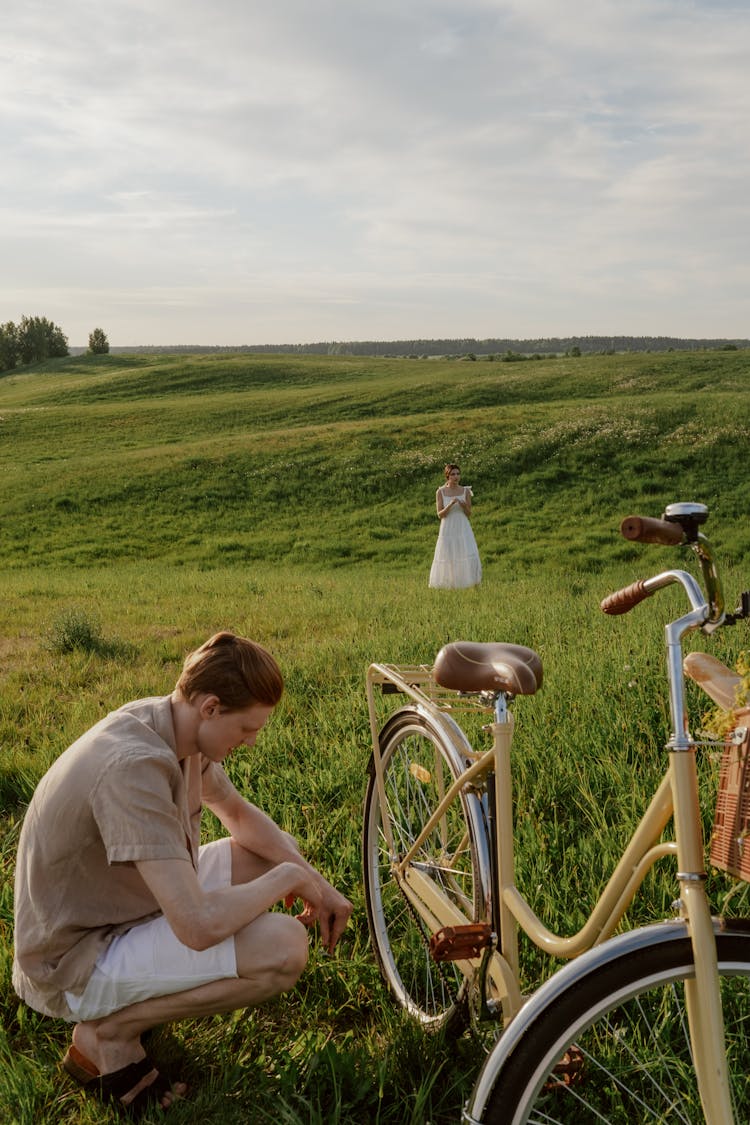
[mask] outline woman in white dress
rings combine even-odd
[[[440,528],[430,575],[429,586],[435,588],[464,588],[474,586],[481,582],[482,572],[477,546],[470,522],[472,503],[472,488],[460,485],[460,467],[449,463],[444,470],[446,483],[437,489],[436,496],[437,515],[440,520]]]

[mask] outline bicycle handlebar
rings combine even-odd
[[[640,579],[628,586],[605,597],[600,604],[601,611],[609,615],[620,615],[628,612],[643,600],[651,595],[653,591],[646,588],[645,580]]]
[[[701,505],[672,505],[668,510],[672,517],[668,519],[658,519],[633,515],[625,518],[620,525],[621,534],[629,541],[670,546],[688,544],[699,558],[706,592],[705,597],[693,579],[683,571],[672,571],[648,580],[639,580],[624,588],[605,597],[600,604],[601,611],[609,615],[625,614],[664,585],[678,580],[685,588],[693,610],[705,607],[706,615],[700,627],[707,631],[717,628],[725,622],[723,593],[710,545],[698,528],[705,518],[706,511]]]
[[[634,516],[627,516],[622,522],[620,530],[623,537],[631,541],[669,546],[681,544],[684,540],[684,534],[682,526],[678,523],[648,517]]]

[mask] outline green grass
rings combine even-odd
[[[371,561],[402,569],[429,558],[434,530],[432,499],[445,460],[458,460],[477,497],[477,533],[485,560],[542,564],[556,545],[588,569],[609,537],[624,503],[657,506],[674,490],[722,507],[730,552],[741,557],[750,547],[750,536],[735,520],[744,509],[744,454],[750,411],[747,391],[749,352],[584,357],[516,365],[302,357],[83,357],[0,378],[2,564],[8,568],[30,564],[86,566],[101,560],[149,558],[211,566],[231,562],[292,560],[325,567]]]
[[[545,688],[536,698],[518,700],[514,764],[518,806],[518,882],[544,920],[567,933],[578,927],[661,772],[667,719],[661,627],[681,603],[670,590],[623,619],[605,619],[596,606],[609,590],[668,566],[693,566],[681,552],[627,545],[616,533],[620,518],[632,510],[657,515],[669,500],[700,499],[712,508],[708,531],[730,565],[725,577],[730,604],[750,581],[746,454],[750,355],[742,352],[598,357],[513,365],[301,357],[80,357],[0,378],[0,564],[4,576],[0,614],[0,974],[0,1121],[102,1124],[115,1119],[58,1076],[68,1029],[19,1005],[10,986],[13,860],[23,808],[46,766],[85,728],[126,699],[171,690],[185,652],[218,628],[233,628],[272,648],[287,675],[286,696],[255,749],[230,764],[236,784],[299,838],[305,854],[355,901],[355,914],[335,958],[314,954],[296,992],[255,1012],[188,1023],[155,1033],[154,1052],[191,1082],[191,1102],[169,1115],[176,1122],[402,1123],[455,1122],[482,1060],[474,1042],[429,1040],[394,1011],[374,965],[364,917],[359,836],[369,745],[363,678],[368,661],[429,661],[447,639],[505,640],[532,645],[545,661]],[[425,586],[437,529],[433,500],[444,460],[459,459],[475,492],[474,525],[486,572],[480,588],[459,592],[430,591]],[[667,913],[675,889],[668,866],[649,880],[628,921],[638,923]],[[731,663],[747,645],[742,626],[712,639],[710,650]],[[538,957],[526,956],[529,977],[549,971]],[[698,723],[704,702],[691,691],[691,707]],[[706,763],[705,789],[715,784],[715,767]],[[718,902],[726,887],[712,876],[711,890]]]

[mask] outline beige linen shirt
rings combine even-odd
[[[178,761],[170,697],[137,700],[106,716],[59,757],[37,786],[24,819],[18,849],[15,882],[15,951],[12,982],[19,996],[32,1007],[47,1014],[73,1019],[63,993],[82,993],[98,956],[115,936],[158,914],[160,909],[134,865],[139,860],[172,859],[197,865],[201,807],[234,791],[221,766],[194,755]]]

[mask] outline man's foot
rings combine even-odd
[[[146,1056],[115,1071],[102,1074],[94,1063],[73,1044],[68,1051],[63,1061],[64,1069],[89,1092],[94,1094],[104,1101],[113,1103],[128,1116],[138,1118],[150,1105],[158,1104],[165,1110],[170,1107],[174,1098],[183,1095],[186,1089],[185,1084],[177,1084],[174,1088],[167,1078],[159,1072],[150,1059]]]

